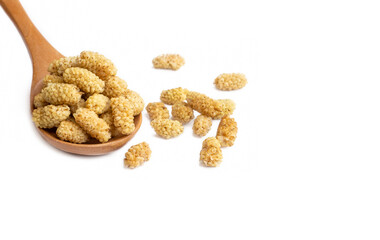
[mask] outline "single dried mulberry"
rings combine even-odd
[[[203,94],[191,91],[189,91],[186,99],[190,106],[192,108],[197,111],[203,115],[210,117],[214,119],[221,119],[225,114],[226,116],[226,112],[228,109],[228,113],[233,112],[234,108],[232,109],[231,110],[231,106],[227,104],[224,100],[215,100]],[[231,100],[227,103],[231,104],[232,100]]]
[[[162,91],[161,94],[160,98],[163,103],[170,105],[172,105],[178,102],[182,102],[186,100],[186,96],[188,92],[188,90],[180,87],[172,89]]]
[[[55,60],[49,65],[48,70],[51,74],[62,76],[62,75],[67,68],[76,67],[78,66],[78,57],[74,56],[76,57],[65,57]]]
[[[119,129],[115,127],[114,122],[114,121],[111,110],[107,112],[102,114],[100,117],[101,118],[106,121],[106,122],[110,127],[111,136],[114,137],[118,137],[123,135]]]
[[[177,120],[183,124],[185,124],[192,120],[194,117],[193,109],[186,103],[182,102],[178,103],[175,103],[172,107],[172,114],[173,120]]]
[[[200,153],[200,160],[205,166],[210,167],[215,167],[219,166],[222,161],[223,156],[222,155],[221,146],[219,141],[214,137],[209,137],[204,140],[202,145],[202,149]]]
[[[75,143],[84,143],[88,141],[89,140],[89,136],[88,135],[75,121],[71,120],[64,120],[66,121],[62,121],[57,129],[56,133],[57,135],[61,140],[70,142]]]
[[[219,140],[222,147],[229,147],[233,145],[235,140],[237,136],[237,132],[238,130],[236,121],[228,116],[224,116],[221,120],[218,127],[216,137]]]
[[[111,60],[108,59],[104,56],[103,55],[96,52],[86,51],[82,51],[79,58],[79,66],[83,68],[85,68],[96,74],[101,79],[106,81],[109,77],[116,75],[117,71],[116,67],[114,65]]]
[[[111,137],[110,128],[109,126],[103,119],[99,118],[97,114],[93,111],[86,108],[79,108],[73,115],[75,119],[76,122],[92,137],[97,139],[101,142],[103,143],[108,141]]]
[[[144,162],[149,161],[152,152],[149,146],[146,142],[142,142],[129,148],[128,152],[125,153],[125,157],[124,162],[125,166],[129,168],[134,168],[143,164]]]
[[[81,108],[86,107],[86,102],[82,97],[79,102],[75,104],[71,105],[69,105],[71,113],[74,114],[77,110],[77,109]]]
[[[35,124],[38,128],[49,128],[58,127],[61,122],[67,119],[70,115],[70,109],[68,106],[64,105],[55,106],[53,105],[46,105],[48,106],[38,108],[33,110],[32,117],[32,119]]]
[[[144,107],[144,102],[142,98],[137,92],[127,89],[127,91],[125,95],[124,95],[126,99],[130,101],[132,106],[133,111],[133,115],[135,116],[139,114],[143,111]]]
[[[64,81],[67,83],[74,84],[80,88],[80,89],[86,93],[92,94],[97,93],[102,93],[104,90],[105,83],[97,76],[93,73],[87,70],[87,69],[76,67],[72,67],[74,68],[70,68],[66,69],[63,75]]]
[[[128,88],[127,90],[128,85],[127,85],[126,81],[116,76],[112,76],[114,77],[110,77],[105,83],[104,94],[105,95],[110,98],[118,97],[121,96],[125,96],[128,92]]]
[[[166,54],[155,57],[152,61],[154,68],[161,69],[166,69],[177,70],[185,64],[185,62],[184,58],[177,54]]]
[[[71,84],[59,83],[50,83],[43,89],[42,89],[41,93],[45,101],[51,104],[58,105],[64,104],[69,105],[73,105],[79,102],[82,94],[77,86]]]
[[[43,80],[44,87],[45,86],[46,86],[50,83],[64,83],[63,78],[62,76],[56,75],[46,75]]]
[[[124,97],[125,96],[119,96],[121,97],[113,98],[111,100],[111,108],[115,127],[119,128],[122,134],[123,134],[127,135],[132,133],[135,129],[134,119],[132,105],[131,107],[131,102]]]
[[[89,97],[86,101],[86,108],[87,108],[93,111],[98,114],[101,114],[108,111],[110,107],[110,99],[102,94],[93,94],[93,95]]]
[[[153,120],[157,118],[162,118],[167,119],[170,117],[169,112],[165,105],[161,102],[151,102],[153,103],[149,103],[146,107],[146,110],[151,120]]]
[[[183,132],[184,128],[180,122],[176,120],[165,119],[161,118],[158,118],[151,121],[151,125],[154,129],[157,134],[162,137],[167,139],[170,138],[175,137],[179,135]]]
[[[43,107],[49,104],[50,103],[48,103],[45,101],[43,96],[42,93],[37,93],[39,94],[35,95],[34,100],[34,105],[36,108]]]
[[[193,124],[193,130],[194,134],[195,134],[202,137],[206,135],[210,130],[212,125],[212,121],[211,117],[209,117],[202,115],[198,115]]]
[[[216,100],[221,104],[221,111],[223,116],[230,115],[233,113],[236,107],[236,105],[234,101],[230,99],[220,99]]]
[[[240,89],[244,87],[247,83],[247,80],[244,74],[238,73],[232,73],[228,74],[224,73],[224,74],[219,75],[214,81],[216,88],[227,91],[232,90]]]

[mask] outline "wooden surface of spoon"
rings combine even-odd
[[[22,6],[18,0],[0,0],[0,4],[11,19],[17,28],[24,41],[29,53],[32,62],[33,70],[33,75],[30,96],[30,109],[32,113],[34,108],[33,104],[34,96],[40,92],[42,88],[42,81],[45,75],[48,74],[47,69],[50,63],[54,60],[63,57],[42,35],[30,20]],[[75,144],[63,141],[57,138],[55,131],[37,128],[39,133],[47,142],[58,149],[75,154],[86,155],[101,155],[112,151],[118,149],[127,143],[134,136],[141,126],[142,119],[142,115],[141,113],[135,117],[135,131],[130,135],[117,138],[112,138],[108,143],[100,143],[96,142],[84,144]]]

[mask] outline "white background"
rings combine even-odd
[[[140,93],[146,102],[158,101],[161,90],[180,86],[205,93],[216,98],[231,98],[238,104],[234,115],[239,127],[238,137],[234,146],[223,150],[224,159],[220,167],[211,169],[199,166],[199,153],[203,139],[193,136],[190,123],[180,137],[169,140],[157,138],[144,111],[143,126],[133,140],[120,150],[101,157],[85,157],[63,153],[46,144],[38,134],[31,122],[28,101],[32,71],[28,54],[18,33],[4,12],[0,10],[0,100],[1,104],[0,165],[0,239],[253,239],[380,239],[380,211],[379,185],[380,181],[380,100],[380,28],[379,1],[345,1],[331,0],[309,1],[197,1],[147,1],[73,1],[23,0],[22,4],[43,35],[64,55],[75,55],[84,50],[98,51],[113,60],[119,70],[118,75],[127,81],[130,88]],[[132,171],[123,167],[124,154],[130,146],[146,140],[153,151],[151,161]],[[232,92],[222,92],[215,89],[213,79],[223,72],[244,72],[250,82],[244,89]],[[186,65],[177,72],[152,69],[151,59],[162,53],[178,53],[185,57]],[[214,121],[209,136],[215,135],[218,122]]]

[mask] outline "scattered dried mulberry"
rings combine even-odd
[[[63,75],[64,81],[67,83],[74,84],[80,88],[80,89],[86,93],[92,94],[97,93],[102,93],[104,90],[105,83],[97,76],[93,73],[83,68],[73,67],[75,68],[70,68],[66,69]]]
[[[112,76],[114,77],[110,77],[105,83],[104,95],[105,95],[110,98],[118,97],[121,96],[125,96],[128,92],[127,86],[128,88],[128,86],[126,82],[122,79],[116,76]]]
[[[144,102],[142,98],[137,92],[127,89],[127,91],[125,95],[124,95],[126,99],[130,101],[132,106],[133,111],[133,115],[135,116],[139,114],[143,111],[144,107]]]
[[[215,87],[221,90],[227,90],[225,91],[240,89],[244,87],[247,83],[247,80],[244,74],[238,73],[233,73],[227,74],[226,73],[219,75],[214,81]]]
[[[172,89],[162,91],[161,94],[160,98],[163,103],[170,105],[172,105],[178,102],[182,102],[186,100],[186,96],[188,92],[188,90],[180,87]]]
[[[70,142],[75,143],[84,143],[88,141],[89,140],[89,136],[88,135],[77,123],[73,121],[65,120],[66,121],[62,121],[57,129],[56,133],[57,135],[61,140]]]
[[[218,99],[220,100],[216,100],[221,104],[221,111],[223,116],[227,115],[231,115],[234,111],[236,107],[236,105],[234,101],[230,99]]]
[[[179,135],[183,132],[184,128],[180,122],[175,120],[166,119],[160,118],[158,118],[151,121],[151,125],[154,129],[157,134],[162,137],[167,139],[170,138],[175,137]]]
[[[107,112],[102,114],[100,117],[101,118],[106,121],[106,122],[110,127],[111,136],[114,137],[118,137],[123,135],[119,129],[114,126],[114,122],[112,114],[112,112],[110,111]]]
[[[167,119],[171,116],[169,116],[169,112],[165,105],[161,102],[152,102],[154,103],[149,103],[146,107],[146,111],[147,111],[151,120],[153,120],[157,118],[162,118]]]
[[[111,108],[115,127],[119,128],[122,134],[123,134],[127,135],[132,133],[135,129],[133,111],[132,107],[131,102],[124,97],[125,96],[119,96],[121,97],[113,98],[111,100]]]
[[[45,101],[43,96],[42,93],[37,93],[39,94],[35,95],[34,100],[34,105],[36,108],[43,107],[49,104],[50,103],[48,103]]]
[[[186,103],[182,102],[180,103],[175,103],[172,107],[172,114],[173,120],[177,120],[183,124],[185,124],[192,120],[194,117],[193,109]]]
[[[215,100],[203,94],[191,91],[189,91],[187,95],[187,101],[192,108],[197,111],[203,115],[210,117],[214,119],[220,119],[225,115],[226,115],[225,111],[230,110],[229,105],[228,105],[224,102],[219,100]]]
[[[53,61],[49,66],[48,68],[48,72],[49,72],[52,74],[61,76],[67,68],[76,67],[78,66],[78,57],[64,57]]]
[[[46,86],[50,83],[64,83],[63,78],[62,76],[54,75],[46,75],[43,80],[44,87],[45,86]]]
[[[98,117],[98,116],[95,112],[90,110],[86,108],[79,108],[73,115],[75,119],[75,120],[88,134],[94,138],[98,139],[101,143],[106,142],[111,138],[110,128],[108,124],[102,119]]]
[[[193,130],[194,134],[195,134],[202,137],[206,135],[210,130],[212,125],[212,119],[209,117],[202,115],[198,115],[193,124]]]
[[[222,147],[229,147],[233,145],[235,140],[237,136],[237,132],[238,130],[236,121],[228,116],[224,116],[221,120],[218,127],[216,137],[219,140]]]
[[[154,68],[162,69],[166,69],[177,70],[185,64],[185,62],[184,58],[177,54],[163,54],[165,55],[161,55],[153,59],[152,61]]]
[[[107,80],[110,77],[116,75],[117,71],[116,67],[114,65],[111,60],[108,59],[104,56],[103,55],[96,52],[87,51],[83,51],[80,55],[79,60],[79,66],[83,68],[85,68],[96,74],[97,76],[103,80]]]
[[[61,122],[67,119],[70,115],[70,110],[68,106],[64,105],[55,106],[53,105],[46,105],[48,106],[38,108],[33,110],[32,117],[32,119],[35,124],[38,128],[49,128],[58,127],[60,123]]]
[[[223,156],[222,155],[221,146],[219,141],[214,137],[210,137],[205,139],[202,145],[202,149],[200,153],[200,161],[202,161],[205,166],[211,167],[215,167],[219,166],[222,161]]]
[[[79,102],[73,105],[68,106],[70,107],[70,110],[73,115],[77,110],[77,109],[86,107],[86,102],[85,100],[81,98]]]
[[[149,161],[152,152],[149,146],[145,141],[141,143],[133,146],[129,148],[128,152],[125,153],[125,157],[124,162],[125,166],[129,168],[134,168],[143,164],[144,162]]]
[[[101,94],[93,94],[93,95],[89,97],[86,101],[86,108],[87,108],[93,111],[98,114],[101,114],[108,111],[110,107],[110,99],[107,97]]]
[[[82,94],[77,86],[71,84],[59,83],[49,83],[41,92],[43,97],[45,101],[51,104],[58,105],[65,104],[69,105],[73,105],[79,102]]]

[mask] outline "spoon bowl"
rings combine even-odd
[[[47,70],[50,63],[54,60],[64,56],[53,47],[50,44],[42,35],[30,20],[22,6],[18,0],[0,0],[0,4],[17,28],[27,48],[32,61],[33,73],[30,96],[30,107],[31,113],[34,109],[34,98],[41,90],[43,86],[43,77],[48,74]],[[57,138],[54,130],[36,128],[44,140],[56,148],[66,152],[82,155],[102,155],[120,148],[128,142],[137,132],[141,126],[142,118],[142,113],[134,117],[135,129],[130,135],[110,139],[107,143],[101,143],[95,140],[93,140],[85,144],[76,144],[63,141]]]

